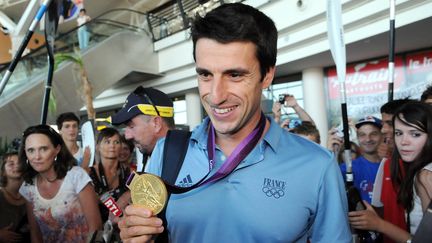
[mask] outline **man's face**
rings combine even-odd
[[[260,72],[260,65],[255,55],[256,49],[255,45],[249,42],[233,42],[226,44],[222,44],[207,38],[200,38],[196,44],[196,69],[198,77],[198,84],[201,101],[214,126],[217,133],[227,135],[237,135],[241,137],[245,134],[249,134],[255,127],[260,117],[261,110],[260,105],[262,89],[266,88],[271,84],[274,73],[274,68],[265,74],[263,81]]]
[[[152,116],[138,115],[131,119],[126,125],[125,134],[125,138],[128,140],[132,140],[135,145],[135,147],[139,149],[143,154],[151,154],[155,145],[157,138],[154,125]]]
[[[392,120],[393,116],[392,114],[384,113],[381,114],[382,118],[382,125],[381,132],[384,137],[384,140],[386,144],[392,147],[393,147],[394,142],[393,139],[393,124]]]
[[[357,134],[359,142],[360,147],[363,153],[368,154],[374,154],[377,152],[378,146],[382,138],[382,136],[379,128],[374,125],[370,124],[365,124],[358,128],[357,130]]]
[[[64,141],[70,141],[72,142],[77,141],[78,133],[78,123],[75,121],[66,121],[62,123],[62,128],[60,129],[60,133]]]

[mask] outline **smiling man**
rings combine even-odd
[[[362,199],[370,203],[372,199],[373,187],[378,169],[382,158],[378,154],[378,147],[382,139],[382,135],[381,131],[382,125],[382,121],[374,116],[367,116],[362,118],[356,123],[357,133],[361,154],[358,158],[352,161],[352,169],[354,176],[354,185],[360,192]],[[345,163],[341,165],[341,169],[344,176],[346,171],[346,166]]]
[[[237,3],[223,5],[211,11],[204,17],[197,16],[192,25],[193,54],[195,59],[199,91],[202,105],[209,116],[193,131],[185,158],[176,181],[176,186],[183,187],[169,197],[166,214],[168,235],[171,242],[306,242],[309,238],[313,242],[351,242],[347,216],[347,204],[342,177],[330,153],[318,145],[284,130],[271,118],[263,115],[260,104],[262,91],[271,85],[275,72],[277,41],[277,30],[272,20],[261,12],[247,5]],[[149,210],[132,205],[125,209],[125,216],[119,224],[123,242],[152,242],[156,236],[165,230],[160,219]],[[155,147],[148,168],[149,173],[160,175],[164,141],[160,140]],[[194,186],[186,187],[182,182],[185,177]]]

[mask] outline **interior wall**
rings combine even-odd
[[[11,48],[11,41],[9,36],[2,32],[0,32],[0,63],[6,63],[10,62],[12,58],[10,53],[9,52]],[[43,34],[35,33],[34,33],[28,44],[27,48],[31,49],[32,50],[37,48],[45,43],[45,39]]]

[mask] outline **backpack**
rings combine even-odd
[[[161,177],[163,180],[171,185],[174,185],[177,178],[179,172],[182,166],[188,148],[191,132],[182,130],[170,130],[167,134],[165,141],[163,153],[162,166],[162,172]],[[168,243],[169,241],[168,236],[166,214],[166,210],[169,199],[171,194],[168,190],[167,203],[162,211],[157,215],[162,219],[164,228],[164,232],[159,235],[156,239],[155,243]]]

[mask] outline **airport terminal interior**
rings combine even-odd
[[[206,115],[200,104],[190,34],[190,22],[197,14],[202,16],[219,5],[238,1],[232,0],[77,0],[73,1],[60,1],[58,26],[54,42],[55,66],[47,123],[54,124],[56,115],[69,111],[77,113],[84,122],[87,118],[87,109],[82,96],[87,96],[80,82],[83,69],[93,88],[91,93],[98,126],[106,125],[105,119],[121,108],[127,95],[139,85],[156,88],[166,93],[174,101],[175,121],[179,128],[192,130]],[[262,104],[264,112],[271,115],[272,104],[277,101],[280,94],[292,94],[313,119],[325,142],[329,127],[340,125],[340,87],[329,45],[325,1],[303,0],[247,0],[243,2],[259,9],[272,18],[278,29],[278,50],[276,76],[270,88],[263,91]],[[389,31],[389,0],[342,0],[342,19],[346,49],[346,88],[348,115],[354,120],[367,115],[379,115],[379,107],[387,101],[388,84]],[[408,97],[418,99],[421,93],[432,81],[432,0],[401,0],[396,2],[395,23],[394,94],[396,98]],[[0,96],[0,137],[11,139],[18,136],[26,127],[40,123],[42,106],[49,66],[44,34],[46,18],[42,18],[9,80]],[[14,56],[25,36],[42,1],[36,0],[0,0],[0,77],[3,78]],[[84,48],[79,46],[77,20],[81,7],[91,19],[85,23],[88,31],[88,42]],[[296,114],[291,108],[282,107],[282,118],[295,118]],[[65,58],[61,56],[73,57],[75,61]]]
[[[432,0],[0,0],[0,242],[169,242],[391,242],[431,242],[432,201]]]

